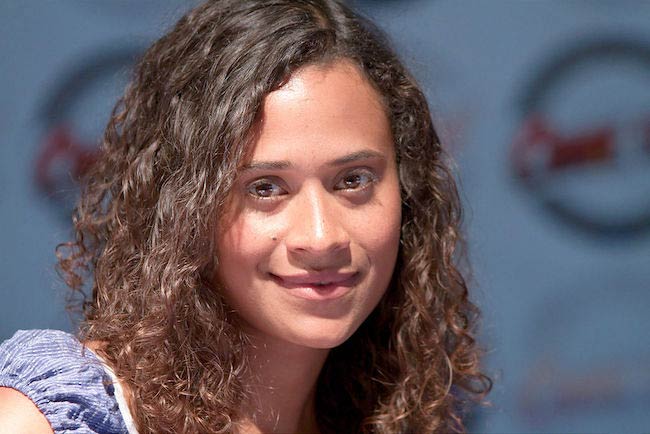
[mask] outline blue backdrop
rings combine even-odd
[[[482,339],[488,350],[488,368],[496,382],[491,405],[476,412],[470,425],[475,432],[646,432],[650,426],[650,290],[650,2],[624,1],[384,1],[358,1],[358,6],[385,29],[426,90],[442,136],[456,159],[466,210],[466,228],[474,269],[474,296],[484,311]],[[69,214],[75,194],[74,178],[89,160],[115,98],[119,95],[134,56],[168,28],[192,3],[181,1],[61,1],[11,0],[0,3],[0,206],[0,340],[9,337],[17,328],[71,328],[64,310],[66,292],[54,269],[54,246],[70,237]]]

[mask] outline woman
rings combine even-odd
[[[488,392],[490,381],[479,371],[479,352],[472,334],[477,310],[468,300],[467,287],[455,264],[460,214],[458,197],[422,93],[376,30],[336,0],[218,0],[199,5],[148,50],[136,69],[135,78],[111,118],[103,142],[103,155],[88,177],[75,218],[77,239],[60,250],[60,267],[70,286],[81,295],[88,280],[93,294],[83,305],[84,317],[79,335],[86,352],[73,337],[50,331],[20,333],[3,345],[5,370],[0,380],[6,423],[54,432],[70,429],[120,433],[134,420],[130,432],[231,432],[410,433],[462,431],[463,402]],[[70,400],[56,375],[80,379],[87,393],[76,391]],[[38,371],[58,356],[67,361],[64,368]],[[35,392],[26,377],[46,383]]]

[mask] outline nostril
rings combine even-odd
[[[300,192],[294,199],[287,215],[288,231],[284,239],[289,250],[302,253],[306,252],[321,255],[326,255],[347,248],[349,244],[349,238],[342,221],[345,214],[339,209],[337,200],[319,182],[306,182]]]
[[[293,227],[287,237],[287,246],[292,250],[298,251],[317,252],[325,253],[344,249],[349,246],[349,238],[344,229],[340,226],[322,226],[318,228],[310,227]]]

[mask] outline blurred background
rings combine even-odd
[[[427,93],[441,135],[456,160],[466,212],[465,219],[474,276],[474,298],[483,310],[481,339],[487,350],[487,369],[496,382],[489,406],[475,410],[470,421],[471,432],[494,433],[551,432],[646,432],[650,431],[650,129],[650,1],[544,1],[358,0],[354,4],[384,29]],[[54,269],[54,246],[70,237],[69,215],[77,192],[74,179],[91,159],[110,111],[126,82],[130,67],[141,51],[175,22],[195,1],[4,0],[0,5],[0,335],[2,341],[21,328],[72,328],[65,310],[65,289]]]

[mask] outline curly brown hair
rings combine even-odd
[[[491,381],[479,370],[480,351],[473,336],[478,310],[468,299],[467,285],[459,269],[461,211],[455,182],[435,131],[424,95],[376,28],[337,0],[214,0],[195,7],[147,51],[136,68],[134,78],[114,110],[104,136],[101,158],[88,174],[74,218],[76,240],[59,247],[59,267],[72,291],[84,299],[80,339],[105,343],[101,353],[131,392],[130,406],[140,433],[235,431],[242,414],[241,405],[248,397],[243,378],[247,368],[247,337],[210,278],[218,257],[213,241],[218,216],[222,215],[233,182],[252,139],[252,133],[265,95],[281,86],[298,68],[343,58],[353,62],[382,96],[392,128],[402,196],[401,244],[392,281],[379,305],[349,340],[331,351],[317,383],[316,412],[322,432],[411,433],[465,430],[462,421],[464,404],[489,392]]]

